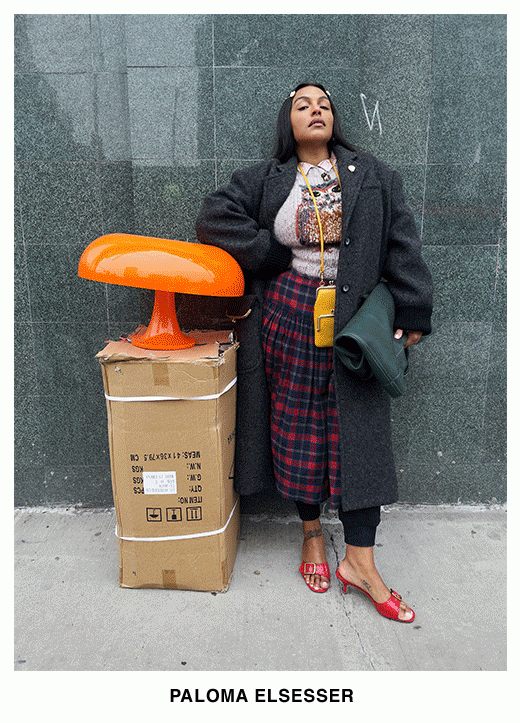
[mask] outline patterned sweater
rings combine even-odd
[[[303,175],[299,170],[291,192],[276,216],[274,227],[275,236],[281,244],[292,248],[292,268],[303,276],[319,278],[321,258],[319,227],[315,208]],[[341,189],[333,166],[330,160],[326,159],[316,166],[306,163],[300,163],[313,191],[320,216],[325,244],[324,262],[325,276],[327,280],[336,278],[341,232]],[[337,168],[336,158],[332,154],[332,161]]]

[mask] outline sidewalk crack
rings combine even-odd
[[[363,654],[367,660],[371,670],[376,670],[371,655],[366,649],[360,634],[353,622],[351,614],[349,610],[347,610],[346,599],[346,595],[341,594],[342,598],[341,603],[345,617],[349,626],[354,632],[359,642]],[[333,533],[327,531],[336,560],[336,570],[341,560],[337,546],[336,546]]]

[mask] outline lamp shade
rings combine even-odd
[[[236,297],[244,294],[244,278],[240,267],[232,256],[218,247],[181,241],[127,234],[108,234],[95,239],[84,251],[78,264],[78,275],[83,278],[114,284],[155,290],[155,302],[151,320],[147,330],[130,338],[134,345],[144,348],[169,350],[187,348],[196,342],[181,332],[176,318],[174,292],[210,296]]]
[[[240,266],[227,252],[215,246],[158,238],[126,234],[109,234],[94,240],[84,251],[79,261],[78,272],[80,277],[109,283],[142,288],[214,296],[242,296],[244,289],[244,281]]]

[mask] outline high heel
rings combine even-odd
[[[378,612],[384,617],[406,623],[414,622],[415,616],[415,612],[410,609],[412,613],[411,618],[403,620],[404,619],[399,618],[400,604],[402,597],[392,589],[390,597],[388,600],[382,603],[377,603],[368,592],[364,590],[360,587],[342,577],[338,570],[336,570],[336,576],[341,583],[343,583],[343,593],[347,593],[347,586],[355,587],[369,597]]]

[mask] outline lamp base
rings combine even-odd
[[[194,339],[182,333],[179,326],[176,314],[174,292],[162,291],[155,291],[155,301],[150,323],[144,332],[130,338],[131,343],[139,348],[159,350],[177,350],[190,348],[196,344]]]

